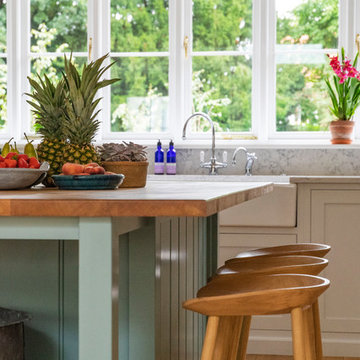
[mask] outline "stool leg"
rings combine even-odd
[[[291,311],[292,327],[293,350],[294,360],[302,360],[306,359],[305,348],[305,338],[304,323],[304,319],[303,310],[300,308],[295,308]]]
[[[306,360],[314,360],[316,359],[315,348],[315,344],[314,340],[313,340],[315,336],[314,327],[314,322],[313,317],[312,306],[309,306],[303,310],[304,314],[304,322],[305,338],[305,342]]]
[[[229,356],[229,360],[237,360],[238,358],[238,354],[240,343],[241,336],[244,317],[242,316],[237,316],[235,321],[233,333],[234,333],[234,337],[233,335],[232,340],[231,350]]]
[[[203,347],[202,349],[201,360],[212,360],[215,346],[218,329],[219,323],[219,317],[215,316],[210,316],[208,319],[206,331],[204,341]]]
[[[323,358],[322,343],[321,332],[320,321],[319,308],[318,299],[317,299],[312,306],[313,317],[315,334],[315,342],[316,360],[322,360]]]
[[[215,342],[215,347],[212,360],[236,360],[236,356],[238,348],[241,329],[242,318],[237,316],[222,316],[219,321],[218,332]]]
[[[249,335],[251,322],[251,316],[244,316],[243,319],[241,331],[239,346],[237,357],[236,359],[239,360],[245,360],[246,358],[247,348]]]

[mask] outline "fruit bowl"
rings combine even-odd
[[[44,162],[39,169],[21,168],[0,168],[0,190],[7,190],[22,189],[27,188],[40,183],[46,176],[47,172],[49,169],[49,164],[46,162]]]
[[[120,174],[111,174],[107,175],[54,175],[52,176],[54,180],[55,184],[59,189],[66,190],[110,190],[117,189],[124,179],[124,175]]]

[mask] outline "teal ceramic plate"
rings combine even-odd
[[[59,189],[66,190],[107,190],[116,189],[123,181],[125,176],[121,174],[113,174],[108,175],[88,175],[90,176],[82,175],[54,175],[52,176],[56,185]]]

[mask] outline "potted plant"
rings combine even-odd
[[[349,144],[352,142],[351,138],[353,131],[354,123],[351,119],[360,103],[360,73],[356,70],[356,66],[358,58],[358,52],[352,65],[350,60],[345,55],[343,47],[341,53],[341,63],[337,56],[330,57],[330,65],[334,72],[332,84],[329,79],[325,79],[327,88],[332,104],[329,111],[337,118],[329,124],[332,137],[331,142],[334,144]]]
[[[121,186],[122,187],[144,187],[146,184],[147,171],[149,163],[148,164],[147,158],[146,147],[132,142],[126,143],[124,140],[123,143],[105,143],[97,148],[100,155],[103,167],[108,171],[125,175],[125,179]]]

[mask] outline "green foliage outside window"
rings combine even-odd
[[[317,57],[317,63],[303,63],[305,59],[294,59],[291,64],[281,63],[277,65],[276,80],[277,84],[276,111],[276,127],[278,131],[321,131],[326,130],[331,117],[328,109],[330,102],[324,80],[331,72],[327,57],[321,55]],[[307,0],[299,5],[287,16],[278,18],[277,25],[277,42],[280,46],[288,44],[305,48],[317,43],[319,48],[337,48],[338,36],[338,5],[339,0]]]

